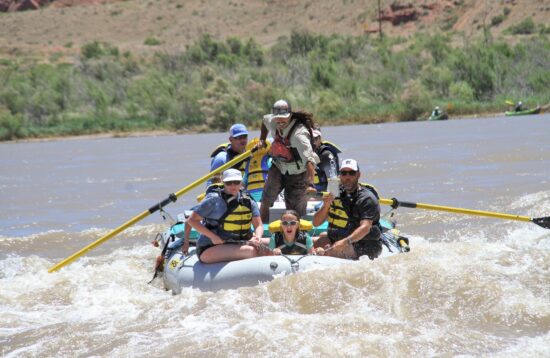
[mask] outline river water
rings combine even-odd
[[[437,356],[550,357],[550,231],[531,223],[404,208],[397,209],[398,226],[411,242],[411,252],[372,261],[364,260],[339,268],[296,274],[252,287],[210,293],[188,288],[176,296],[163,290],[159,280],[148,286],[158,249],[149,244],[155,234],[167,227],[155,213],[56,273],[47,273],[48,268],[205,174],[209,166],[208,155],[216,145],[227,140],[227,133],[146,137],[77,139],[0,144],[0,357],[151,356],[317,356]],[[382,197],[534,217],[550,216],[550,114],[515,118],[499,117],[428,122],[395,123],[322,128],[326,139],[338,144],[347,156],[359,160],[364,180],[376,186]],[[193,205],[199,187],[165,208],[174,215]]]

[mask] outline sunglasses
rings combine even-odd
[[[284,226],[293,226],[297,225],[298,222],[294,220],[290,221],[281,221],[281,224]]]
[[[343,176],[355,176],[357,173],[357,171],[356,171],[350,170],[352,171],[340,171],[340,175]]]
[[[285,115],[290,113],[288,108],[286,107],[276,107],[272,108],[272,114],[275,115]]]
[[[232,185],[240,185],[241,183],[241,181],[236,180],[234,181],[226,181],[223,183],[229,186]]]

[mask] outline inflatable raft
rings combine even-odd
[[[185,287],[197,288],[204,291],[215,291],[223,289],[233,289],[241,287],[252,286],[272,280],[277,277],[309,270],[315,268],[332,267],[353,261],[327,256],[301,255],[264,256],[242,260],[211,264],[204,264],[199,261],[194,248],[190,248],[188,256],[184,255],[179,247],[172,249],[167,249],[167,242],[173,242],[182,231],[182,223],[177,223],[168,230],[156,238],[160,246],[165,248],[160,258],[155,276],[161,273],[165,289],[177,294]],[[383,251],[380,256],[382,257],[409,251],[408,239],[400,235],[399,231],[395,227],[395,221],[384,220],[380,221],[383,227],[382,242]]]
[[[179,294],[183,287],[191,287],[206,291],[215,291],[223,289],[233,289],[241,287],[254,286],[262,282],[268,282],[279,276],[310,270],[316,268],[331,267],[351,262],[349,260],[325,256],[306,255],[264,256],[248,259],[229,262],[210,264],[201,264],[193,249],[188,256],[184,256],[181,252],[175,253],[166,260],[163,275],[164,285],[167,290],[171,290],[175,294]]]

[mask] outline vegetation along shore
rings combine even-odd
[[[516,35],[529,34],[514,43],[487,33],[468,38],[449,33],[416,33],[409,37],[372,34],[348,35],[326,35],[305,31],[293,31],[287,36],[280,36],[272,46],[261,45],[253,38],[228,37],[221,41],[206,33],[180,51],[143,53],[120,49],[110,42],[94,41],[84,44],[70,61],[54,54],[47,61],[20,57],[3,57],[0,62],[0,140],[108,133],[127,133],[149,131],[187,132],[192,131],[226,131],[234,122],[242,122],[254,129],[259,127],[261,115],[269,112],[271,104],[278,98],[287,98],[297,107],[313,112],[320,125],[425,120],[434,106],[439,106],[452,117],[484,113],[501,113],[508,109],[506,102],[521,100],[527,108],[550,103],[550,44],[547,26],[540,27],[526,20],[510,30]],[[146,45],[155,47],[155,38],[147,38]]]

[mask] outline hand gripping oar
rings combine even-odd
[[[176,201],[178,197],[194,188],[215,175],[227,169],[249,157],[257,148],[252,148],[239,155],[230,161],[212,171],[185,187],[175,193],[171,193],[167,198],[151,207],[115,229],[109,233],[70,256],[48,269],[48,272],[53,272],[70,263],[94,248],[118,234],[134,224],[140,221],[151,214],[161,209],[172,202]]]
[[[502,219],[528,222],[532,222],[546,229],[550,229],[550,216],[537,218],[531,218],[526,216],[522,216],[509,214],[468,209],[435,205],[400,201],[395,198],[389,199],[382,198],[379,200],[381,204],[389,205],[395,208],[401,207],[425,209],[470,215],[482,216]]]

